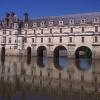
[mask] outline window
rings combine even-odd
[[[6,34],[6,30],[3,30],[3,34]]]
[[[50,29],[50,34],[52,34],[52,29]]]
[[[62,33],[62,28],[60,28],[60,33]]]
[[[9,43],[11,43],[11,38],[9,38]]]
[[[24,41],[26,44],[27,40],[27,39],[28,38],[24,37]]]
[[[11,33],[13,32],[9,31],[9,35],[13,34]]]
[[[50,43],[51,42],[51,38],[48,38],[48,42]]]
[[[43,38],[41,38],[41,43],[43,43]]]
[[[12,47],[15,49],[17,49],[17,46]]]
[[[6,43],[6,37],[3,37],[3,43]]]
[[[41,24],[41,26],[44,26],[44,21],[42,21]]]
[[[95,26],[95,32],[98,32],[98,26]]]
[[[35,22],[33,22],[33,27],[36,27],[37,25],[37,23]]]
[[[99,22],[99,18],[97,17],[95,18],[94,19],[94,23],[95,23]]]
[[[32,43],[34,43],[34,38],[32,38]]]
[[[70,24],[74,24],[74,20],[72,18],[69,22]]]
[[[82,43],[84,43],[84,37],[82,37]]]
[[[36,30],[34,30],[34,34],[36,34]]]
[[[82,19],[81,22],[83,25],[85,23],[85,19]]]
[[[95,40],[95,42],[98,42],[98,39],[96,35]]]
[[[53,21],[49,21],[49,25],[52,26],[53,25]]]
[[[84,27],[82,27],[82,33],[84,33]]]
[[[26,22],[25,27],[26,28],[28,28],[28,24]]]
[[[73,33],[73,28],[70,28],[70,32]]]
[[[25,35],[27,35],[27,30],[25,30]]]
[[[72,37],[70,37],[69,40],[70,44],[72,41]]]
[[[60,43],[62,43],[62,37],[60,37]]]
[[[59,25],[63,25],[63,21],[59,21]]]
[[[43,29],[41,29],[41,34],[43,34]]]

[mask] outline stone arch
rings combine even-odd
[[[81,58],[79,57],[88,58],[92,58],[92,52],[90,48],[86,46],[81,46],[77,48],[75,52],[75,58]]]
[[[27,47],[27,57],[31,57],[31,47]]]
[[[39,46],[37,49],[37,56],[44,57],[42,56],[47,56],[47,48],[44,46]]]
[[[1,49],[1,61],[4,62],[5,58],[5,49],[4,45]]]
[[[56,46],[54,50],[53,55],[55,57],[63,56],[67,56],[67,50],[65,46],[61,45],[57,46]]]

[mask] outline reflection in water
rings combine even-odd
[[[45,67],[48,63],[48,58],[45,56],[41,57],[37,57],[37,65],[41,68]]]
[[[68,61],[67,57],[62,57],[64,56],[60,57],[54,57],[54,64],[55,68],[59,69],[57,70],[62,70],[66,67],[68,67]]]
[[[0,100],[34,100],[50,100],[48,99],[57,100],[74,100],[76,97],[76,100],[100,100],[100,91],[99,93],[100,88],[99,83],[100,85],[100,80],[98,80],[100,71],[100,66],[99,68],[100,62],[99,60],[97,60],[93,61],[96,63],[92,63],[92,60],[88,59],[79,59],[75,61],[75,59],[69,59],[66,57],[53,58],[41,57],[36,58],[36,57],[30,59],[29,58],[29,62],[26,64],[26,58],[10,57],[6,57],[5,60],[6,61],[2,64],[0,61]],[[83,72],[77,69],[78,68],[85,71]],[[61,70],[56,70],[54,67],[55,67]],[[26,65],[28,64],[30,64],[30,66]],[[42,69],[39,67],[43,67]]]
[[[30,65],[31,63],[31,57],[29,56],[27,56],[27,64]]]
[[[5,56],[1,56],[1,62],[4,63],[5,61]]]
[[[91,68],[92,63],[92,59],[82,58],[77,59],[75,61],[76,67],[80,70],[87,70]]]

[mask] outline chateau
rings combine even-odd
[[[27,13],[24,14],[24,19],[20,19],[14,14],[16,13],[7,13],[4,19],[0,21],[0,49],[2,55],[3,51],[7,56],[16,55],[27,56],[25,55],[34,56],[41,56],[46,55],[49,57],[58,56],[62,54],[63,55],[65,55],[69,57],[78,57],[84,53],[84,51],[88,52],[92,57],[93,58],[100,58],[100,13],[98,12],[99,13],[95,13],[77,14],[61,16],[56,16],[46,17],[35,19],[31,19],[29,18]]]

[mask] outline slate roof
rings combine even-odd
[[[53,21],[53,25],[56,26],[59,24],[59,21],[63,21],[64,25],[68,25],[70,20],[72,20],[70,19],[74,20],[74,24],[76,25],[80,24],[82,19],[85,19],[85,22],[88,24],[92,24],[94,20],[94,18],[99,18],[100,21],[100,12],[96,12],[94,13],[90,13],[76,14],[61,16],[52,16],[39,18],[35,19],[29,20],[29,26],[32,27],[34,21],[35,22],[36,22],[39,27],[40,25],[40,24],[43,20],[46,27],[49,25],[49,21]]]

